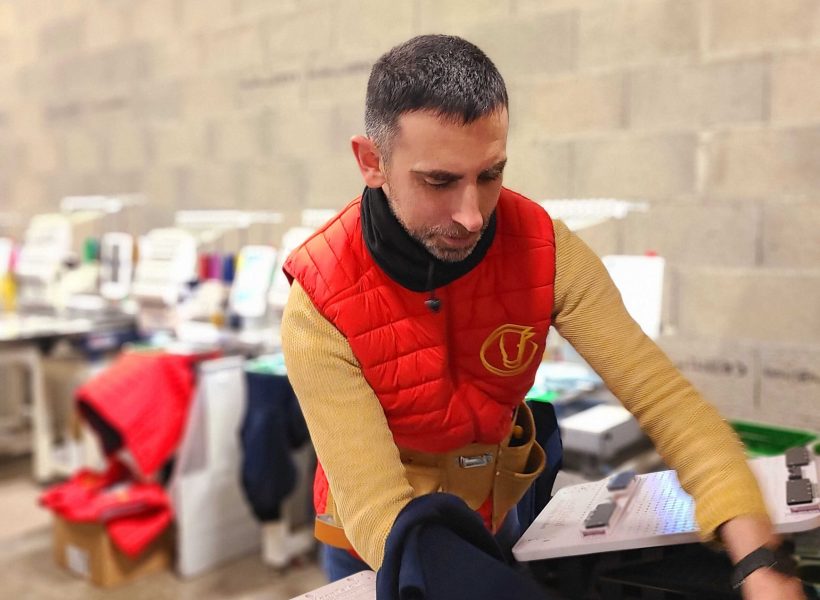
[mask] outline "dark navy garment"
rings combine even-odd
[[[322,544],[320,549],[322,569],[330,582],[338,581],[361,571],[369,570],[370,568],[364,561],[354,556],[346,550]],[[512,510],[506,518],[500,529],[494,536],[507,562],[513,562],[512,548],[521,535],[516,513]]]
[[[545,451],[547,458],[547,464],[541,475],[536,479],[517,505],[518,519],[522,535],[548,503],[552,496],[552,491],[556,477],[562,466],[563,451],[560,431],[554,407],[551,403],[535,401],[527,401],[534,418],[536,440]]]
[[[242,466],[241,481],[243,490],[255,516],[262,522],[280,519],[281,502],[293,491],[297,481],[297,471],[291,456],[292,451],[300,447],[308,441],[308,431],[294,392],[286,376],[246,371],[247,397],[246,410],[240,432],[242,454]]]
[[[548,597],[535,581],[518,571],[506,562],[502,550],[484,525],[480,517],[459,498],[451,494],[435,493],[415,498],[400,512],[387,539],[384,561],[377,575],[377,600],[496,600],[509,597],[518,600],[544,600]]]

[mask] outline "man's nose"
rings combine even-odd
[[[458,204],[452,216],[453,221],[460,224],[469,232],[477,232],[481,230],[483,225],[483,219],[479,205],[479,195],[476,186],[471,185],[467,185],[458,200]]]

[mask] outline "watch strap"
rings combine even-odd
[[[761,546],[742,559],[735,566],[731,578],[731,585],[734,590],[740,588],[746,578],[750,576],[753,572],[761,568],[770,568],[787,575],[794,575],[795,569],[794,560],[786,546],[782,545],[774,551],[766,546]]]

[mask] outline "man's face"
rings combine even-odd
[[[487,226],[498,201],[506,157],[506,143],[508,128],[508,115],[505,108],[465,125],[447,121],[430,112],[413,112],[402,115],[399,120],[399,129],[394,138],[388,162],[384,169],[386,182],[383,186],[392,210],[403,227],[435,257],[448,263],[466,259],[474,249]]]

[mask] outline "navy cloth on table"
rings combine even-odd
[[[307,428],[295,395],[286,376],[246,371],[247,395],[247,405],[240,432],[242,455],[241,482],[246,497],[255,516],[262,522],[280,519],[282,502],[293,490],[297,481],[297,471],[290,452],[306,443],[309,437]]]
[[[536,440],[546,452],[547,464],[541,475],[536,479],[517,505],[518,519],[522,535],[552,498],[552,491],[556,477],[562,466],[563,451],[560,431],[554,407],[551,403],[536,401],[526,401],[534,416]]]
[[[387,539],[383,564],[377,575],[377,600],[498,600],[504,598],[519,600],[545,600],[547,596],[534,581],[505,563],[499,546],[478,515],[459,498],[451,494],[435,493],[415,498],[400,512]]]

